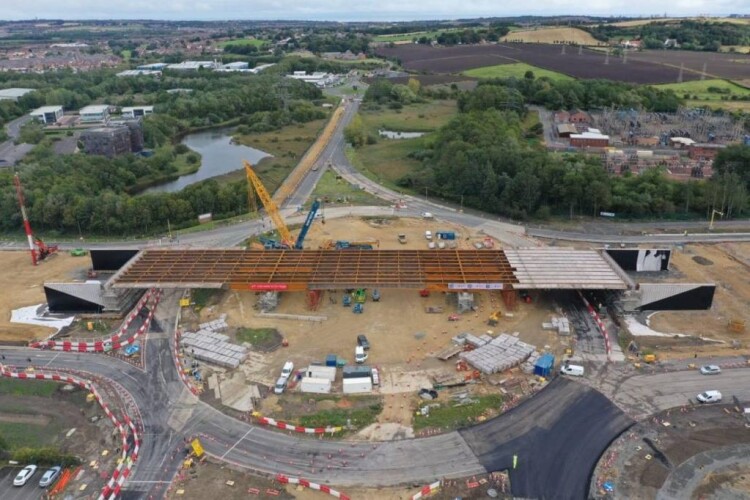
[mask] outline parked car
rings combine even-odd
[[[37,469],[37,465],[27,465],[18,473],[13,482],[14,486],[21,486],[25,485],[32,476],[33,476]]]
[[[56,466],[47,470],[42,477],[38,485],[45,488],[51,485],[56,481],[59,476],[61,472],[61,467]]]
[[[357,344],[362,347],[366,350],[369,350],[370,346],[369,342],[367,338],[364,334],[361,334],[357,336]]]
[[[566,364],[561,367],[560,373],[568,375],[573,376],[584,376],[585,370],[583,366],[571,364]]]
[[[700,368],[700,373],[704,375],[709,375],[720,374],[721,370],[719,366],[715,365],[705,365]]]
[[[283,378],[289,378],[291,375],[294,369],[294,365],[292,361],[286,361],[282,369],[281,376]]]
[[[720,402],[722,398],[722,394],[717,390],[709,390],[696,396],[697,400],[702,403],[713,403]]]
[[[290,377],[280,377],[277,381],[274,387],[274,393],[277,394],[281,394],[285,391],[289,378]]]
[[[433,238],[432,232],[430,230],[426,230],[425,233],[425,238],[428,240],[432,240]]]
[[[406,234],[398,234],[398,242],[401,244],[406,244],[407,242],[407,238]]]
[[[363,347],[358,345],[355,349],[355,362],[359,364],[363,363],[367,360],[368,356]]]

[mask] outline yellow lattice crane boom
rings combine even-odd
[[[248,182],[252,185],[266,211],[274,223],[280,235],[281,243],[291,249],[294,244],[291,234],[284,221],[275,203],[256,174],[252,169],[252,165],[248,161],[243,161],[244,166]]]

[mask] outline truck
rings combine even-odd
[[[456,236],[455,232],[451,231],[439,231],[435,233],[437,239],[448,240],[455,240]]]
[[[306,393],[310,393],[327,394],[331,392],[331,381],[325,378],[307,377],[303,377],[300,384],[300,391]]]
[[[336,380],[336,366],[330,366],[310,365],[305,372],[305,377],[319,379],[323,379],[328,380],[332,382]]]
[[[372,383],[372,379],[369,377],[361,377],[357,378],[349,378],[343,380],[343,394],[350,394],[367,393],[371,392],[373,387]]]

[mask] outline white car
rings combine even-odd
[[[426,231],[425,232],[425,238],[429,241],[431,241],[433,238],[432,232],[428,230]]]
[[[61,472],[61,467],[55,466],[46,471],[39,482],[39,486],[45,488],[53,484],[57,479]]]
[[[37,465],[28,465],[21,470],[15,478],[13,482],[14,486],[21,486],[25,485],[32,476],[33,476],[37,469]]]
[[[702,403],[713,403],[720,402],[722,398],[722,394],[717,390],[709,390],[697,395],[697,400]]]
[[[294,369],[294,365],[292,361],[286,361],[282,369],[281,376],[283,378],[289,378],[291,375]]]
[[[715,365],[705,365],[700,368],[700,373],[704,375],[708,375],[719,374],[721,373],[721,370],[719,366]]]

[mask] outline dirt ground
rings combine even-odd
[[[541,325],[554,312],[550,303],[536,296],[533,304],[521,304],[509,315],[498,292],[475,294],[476,312],[463,313],[458,321],[448,321],[448,315],[458,312],[454,294],[434,293],[423,299],[416,290],[383,289],[380,302],[373,302],[369,295],[362,315],[353,314],[351,307],[342,307],[342,291],[325,292],[316,312],[308,310],[305,294],[281,293],[279,306],[273,313],[322,316],[328,319],[319,322],[261,317],[253,306],[257,300],[256,294],[245,292],[225,292],[216,305],[201,310],[200,321],[211,320],[226,312],[229,327],[275,327],[289,342],[289,346],[264,357],[269,364],[280,368],[287,359],[294,361],[296,367],[303,367],[311,362],[324,360],[327,354],[335,354],[353,363],[357,335],[366,334],[371,346],[367,363],[376,366],[384,365],[408,372],[418,369],[452,367],[453,363],[446,364],[434,358],[435,354],[451,344],[451,337],[466,331],[479,336],[489,331],[495,333],[519,331],[521,340],[534,344],[541,351],[547,346],[554,352],[561,348],[556,334],[541,330]],[[373,224],[360,219],[339,220],[313,225],[306,245],[314,248],[327,239],[378,240],[380,249],[426,248],[424,230],[454,230],[460,234],[459,246],[470,249],[472,241],[480,241],[483,237],[456,226],[412,219],[385,220],[383,224]],[[486,322],[490,313],[502,309],[506,315],[496,327],[489,327]],[[444,313],[429,314],[424,311],[427,306],[443,307]],[[407,234],[407,245],[399,244],[396,237],[400,233]],[[276,369],[269,376],[269,384],[275,380]]]
[[[673,468],[699,453],[724,446],[749,442],[750,436],[739,413],[725,406],[689,407],[685,412],[672,410],[664,412],[638,425],[618,438],[602,456],[592,479],[592,498],[620,499],[629,498],[653,499],[667,477],[669,470],[660,460],[656,453],[643,439],[649,439],[667,457]],[[741,474],[726,479],[737,487],[747,483]],[[615,487],[613,495],[605,493],[601,486],[605,481],[611,481]]]
[[[687,351],[696,352],[700,355],[732,355],[738,353],[730,345],[735,339],[741,343],[741,349],[746,349],[750,344],[750,263],[750,243],[726,243],[713,245],[688,245],[681,252],[678,248],[672,252],[670,276],[667,281],[678,281],[684,283],[716,283],[717,286],[712,309],[707,311],[688,311],[660,312],[651,316],[650,325],[654,330],[666,333],[679,333],[705,337],[722,341],[725,344],[707,344],[697,345],[689,340],[669,342],[671,350],[663,353],[664,357],[683,357]],[[732,333],[727,326],[732,319],[744,320],[747,326],[744,333]],[[666,344],[665,338],[654,338],[653,342]]]
[[[187,472],[181,472],[166,497],[172,500],[201,500],[218,496],[226,500],[253,498],[273,498],[307,500],[323,500],[332,496],[321,492],[304,488],[297,485],[282,485],[273,480],[254,476],[247,473],[237,471],[209,461],[205,461]],[[498,492],[509,491],[509,483],[506,474],[496,473],[492,475],[483,475],[447,482],[442,489],[429,497],[433,499],[446,500],[457,498],[489,498],[486,494],[488,489],[493,488]],[[360,500],[408,500],[424,485],[419,484],[392,488],[338,488],[334,485],[328,485],[352,498]],[[278,496],[267,493],[268,488],[279,492]],[[247,492],[252,488],[260,490],[258,494]],[[232,485],[226,483],[233,480]]]
[[[750,466],[739,464],[723,472],[708,475],[697,489],[693,492],[693,498],[697,499],[716,498],[714,499],[724,498],[724,495],[729,495],[731,491],[738,495],[743,493],[750,494]]]
[[[43,287],[44,281],[86,279],[85,274],[91,263],[89,257],[73,257],[63,252],[53,256],[36,266],[32,266],[29,251],[2,251],[0,255],[0,288],[3,292],[3,298],[0,302],[0,341],[26,341],[48,335],[54,331],[48,327],[10,323],[11,311],[17,308],[45,303],[45,297]]]

